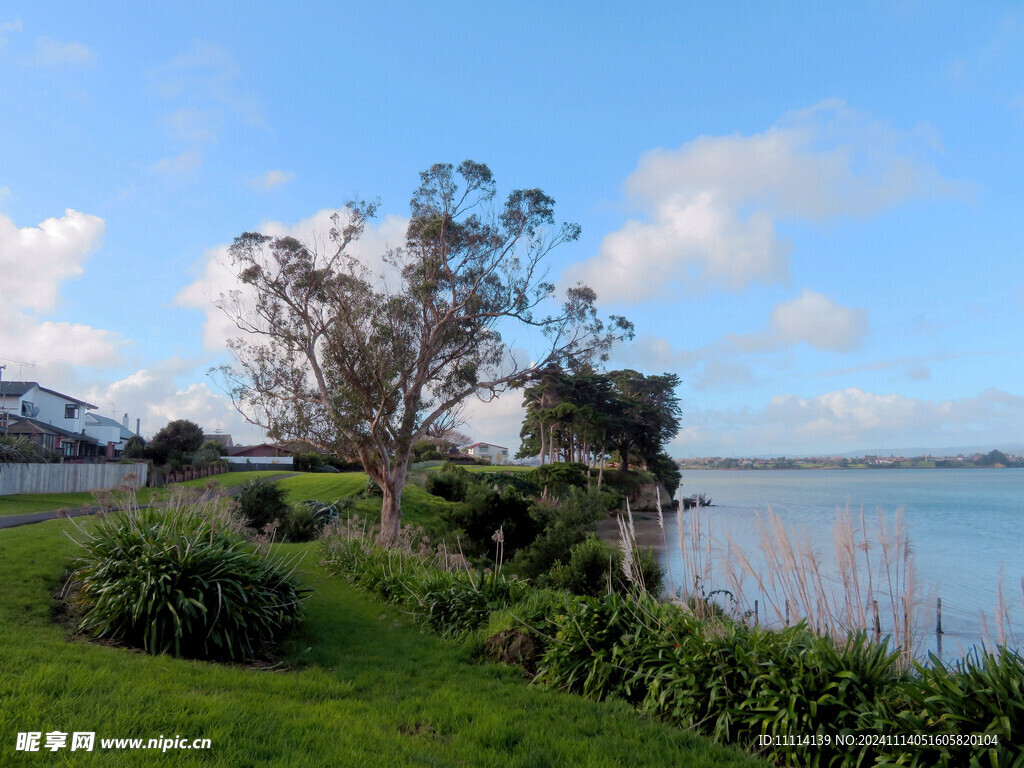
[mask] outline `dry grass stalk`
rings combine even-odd
[[[876,600],[887,616],[884,634],[909,657],[915,650],[914,612],[919,601],[912,549],[900,509],[891,524],[879,509],[876,526],[870,529],[862,508],[859,527],[855,527],[849,508],[838,510],[833,530],[834,564],[823,560],[805,533],[789,529],[770,507],[765,515],[756,514],[761,566],[755,566],[752,557],[727,534],[724,561],[712,564],[713,547],[710,519],[698,505],[687,513],[678,513],[679,540],[686,582],[694,587],[690,602],[724,590],[713,589],[713,573],[724,579],[735,602],[734,611],[739,618],[752,617],[754,597],[764,605],[767,624],[804,620],[817,632],[839,638],[858,630],[872,631],[872,604]],[[752,589],[745,589],[744,576],[751,577]],[[1001,604],[1000,615],[1007,615]],[[872,559],[872,550],[880,553]]]

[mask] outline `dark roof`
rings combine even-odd
[[[33,388],[39,386],[36,382],[2,381],[0,384],[0,396],[21,396]]]
[[[464,447],[467,450],[483,445],[489,445],[493,447],[500,448],[504,450],[508,450],[507,447],[502,446],[494,444],[483,442],[477,442],[472,444]]]
[[[65,437],[71,437],[86,443],[99,444],[98,440],[85,434],[73,432],[64,429],[33,418],[25,417],[20,417],[11,415],[8,428],[8,432],[12,432],[18,425],[26,423],[35,427],[38,431],[51,433]]]
[[[6,382],[0,382],[0,395],[7,396],[22,396],[33,388],[37,388],[42,391],[56,396],[71,402],[77,403],[90,409],[94,409],[98,407],[85,401],[55,391],[42,386],[35,382],[8,381]]]

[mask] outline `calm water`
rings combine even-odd
[[[942,597],[943,619],[942,657],[954,658],[986,639],[990,644],[996,641],[997,588],[1001,581],[1011,620],[1009,644],[1024,648],[1024,536],[1024,469],[953,469],[945,470],[873,470],[683,471],[682,493],[708,495],[715,506],[702,512],[711,527],[714,561],[723,560],[727,535],[737,542],[757,566],[761,562],[755,512],[765,513],[769,507],[791,529],[805,533],[824,563],[835,564],[833,528],[838,508],[849,506],[857,528],[862,505],[870,531],[881,509],[891,522],[898,508],[905,510],[903,520],[913,548],[921,607],[914,619],[919,631],[920,651],[937,650],[935,630],[935,597]],[[683,570],[677,545],[674,519],[669,530],[669,563],[679,574]],[[756,589],[747,578],[745,592],[752,604]],[[727,587],[721,574],[713,587]],[[982,610],[987,616],[987,635],[981,617]]]

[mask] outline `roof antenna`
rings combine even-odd
[[[10,359],[0,358],[0,360],[4,360],[6,362],[17,364],[19,365],[19,381],[23,381],[23,366],[37,367],[35,363],[16,360]]]

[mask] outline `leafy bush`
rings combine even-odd
[[[425,611],[427,621],[432,628],[444,634],[457,635],[476,629],[487,622],[492,612],[515,603],[523,597],[528,589],[525,583],[507,579],[496,571],[481,573],[475,578],[467,573],[458,574],[448,585],[423,592],[418,601]]]
[[[260,530],[275,520],[285,521],[291,510],[286,500],[286,491],[275,483],[261,478],[256,478],[243,485],[240,491],[235,497],[238,507],[238,511],[248,526]]]
[[[85,552],[76,562],[72,580],[79,585],[75,602],[82,612],[79,626],[83,632],[146,649],[149,653],[200,658],[237,660],[256,656],[265,645],[277,641],[299,621],[301,614],[300,590],[291,567],[270,557],[214,521],[207,508],[195,505],[164,509],[129,510],[126,514],[104,518],[90,537],[80,543]]]
[[[469,483],[465,495],[463,504],[452,507],[444,517],[449,525],[462,531],[465,535],[464,546],[467,553],[474,556],[486,555],[494,559],[495,544],[492,538],[497,530],[501,529],[504,539],[504,551],[509,558],[518,550],[532,542],[540,530],[536,522],[529,514],[530,502],[522,497],[515,489],[510,487],[500,492],[480,482]]]
[[[317,539],[320,535],[324,523],[317,519],[312,510],[304,505],[298,505],[290,511],[281,521],[281,533],[287,541],[296,542],[308,542]]]
[[[584,492],[578,489],[572,489],[561,501],[536,499],[531,503],[530,515],[541,532],[533,542],[516,553],[513,565],[516,572],[530,578],[537,578],[547,571],[558,561],[567,562],[571,556],[572,547],[585,539],[588,534],[595,532],[595,523],[605,512],[601,495],[595,490]]]
[[[465,497],[467,488],[470,482],[468,471],[452,462],[447,462],[440,470],[428,474],[425,483],[425,490],[431,494],[453,502],[462,501]]]
[[[567,563],[557,562],[542,580],[552,587],[569,591],[580,595],[599,596],[607,593],[609,585],[616,591],[629,592],[636,587],[627,579],[623,567],[623,556],[621,551],[606,544],[592,535],[572,547]],[[664,571],[651,548],[636,548],[634,552],[635,564],[639,565],[643,586],[651,595],[659,596],[663,586]]]
[[[537,476],[537,483],[541,486],[548,489],[549,493],[560,496],[572,488],[582,489],[587,486],[588,479],[587,475],[588,469],[585,464],[564,462],[559,462],[541,466],[536,470]]]
[[[25,437],[9,435],[0,435],[0,464],[9,463],[47,463],[59,459],[59,454],[44,447],[40,444],[32,441]]]
[[[305,452],[294,454],[294,464],[296,471],[303,472],[319,472],[325,464],[323,455],[315,451]]]
[[[481,481],[501,490],[511,487],[525,497],[539,495],[542,490],[536,479],[537,475],[536,470],[524,472],[491,472],[481,477]]]

